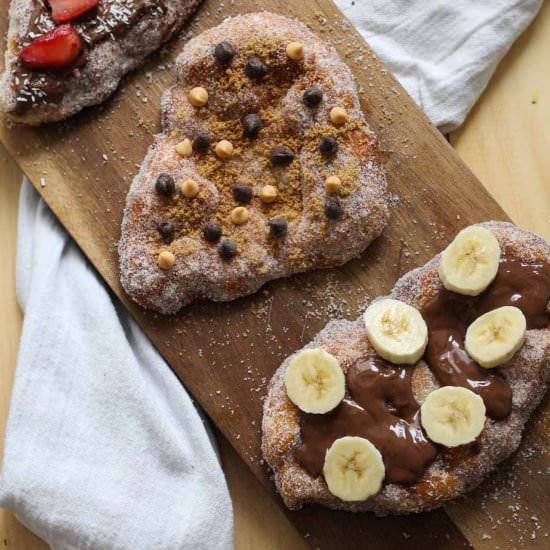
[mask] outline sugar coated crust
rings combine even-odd
[[[197,298],[226,302],[254,292],[268,281],[311,269],[338,266],[359,255],[383,231],[389,216],[385,176],[376,138],[368,126],[360,109],[356,87],[351,74],[334,49],[323,42],[300,22],[262,11],[232,18],[190,40],[176,60],[177,84],[165,93],[162,102],[163,132],[156,136],[128,193],[119,246],[121,281],[126,292],[142,306],[164,313],[173,313]],[[171,202],[155,193],[155,179],[162,173],[169,173],[178,182],[193,178],[201,190],[195,202],[186,202],[178,193]],[[242,225],[232,225],[228,220],[233,206],[228,188],[242,179],[254,189],[255,198],[248,206],[249,221]],[[324,184],[326,175],[337,169],[341,170],[345,192],[339,198],[343,212],[341,219],[329,221],[322,210],[326,195]],[[222,224],[224,237],[237,243],[238,254],[230,261],[221,259],[216,244],[206,242],[201,233],[202,224],[214,217]],[[190,138],[203,127],[210,131],[213,142],[208,154],[181,158],[174,148],[180,139]],[[269,61],[271,72],[262,82],[252,82],[244,77],[243,63],[256,53]],[[296,158],[290,167],[270,166],[268,149],[282,141],[292,147]],[[320,132],[328,132],[341,142],[334,162],[323,160],[317,148]],[[250,113],[260,113],[264,126],[256,140],[247,140],[242,136],[241,118]],[[232,66],[226,71],[221,70],[214,57],[215,45],[229,40],[237,52]],[[318,109],[307,109],[301,100],[304,90],[313,85],[323,88],[324,98]],[[284,239],[275,240],[269,235],[268,220],[274,216],[284,216],[288,222],[288,233]],[[176,238],[167,247],[159,241],[157,225],[168,218],[176,222]],[[202,85],[209,93],[208,105],[201,109],[192,108],[188,99],[189,89]],[[230,161],[217,159],[211,148],[220,139],[229,139],[236,148]],[[266,182],[278,187],[281,199],[268,206],[258,199],[258,192]],[[294,40],[305,44],[305,57],[302,63],[289,62],[285,46]],[[332,105],[346,106],[350,122],[337,128],[328,120]],[[173,269],[162,271],[157,265],[158,253],[166,248],[176,256]]]
[[[401,514],[431,510],[473,489],[501,462],[513,453],[519,445],[525,424],[545,393],[550,376],[550,329],[528,330],[525,343],[509,362],[498,368],[511,387],[513,394],[512,412],[504,421],[487,418],[483,431],[475,444],[441,451],[420,480],[415,485],[385,484],[380,492],[363,502],[345,502],[331,495],[322,476],[313,479],[294,458],[293,450],[300,442],[299,411],[286,395],[284,384],[284,374],[291,357],[287,358],[272,378],[264,405],[262,451],[266,461],[273,471],[276,487],[289,509],[299,509],[306,503],[319,503],[332,508],[355,512],[371,511],[378,515]],[[362,318],[355,321],[339,320],[331,321],[306,348],[321,347],[336,356],[345,372],[358,357],[374,352],[368,341]],[[481,224],[497,236],[502,250],[509,256],[528,263],[550,262],[550,247],[543,238],[506,223],[493,221]],[[438,274],[440,254],[424,265],[406,274],[394,286],[391,297],[420,308],[442,289]],[[439,386],[426,364],[421,360],[414,368],[412,387],[417,401],[421,404],[429,393]]]
[[[193,14],[202,0],[163,0],[164,12],[161,18],[155,13],[146,13],[122,35],[114,39],[106,39],[97,44],[88,52],[86,64],[80,69],[80,78],[71,78],[59,103],[41,103],[22,113],[17,113],[16,93],[14,89],[14,78],[21,47],[20,43],[24,40],[33,12],[35,3],[43,0],[11,0],[9,12],[9,24],[5,54],[5,69],[0,82],[0,101],[5,111],[11,120],[30,125],[38,125],[61,120],[71,116],[86,107],[102,103],[116,90],[122,78],[143,63],[148,56],[174,35],[189,16]]]

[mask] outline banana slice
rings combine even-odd
[[[317,349],[309,349],[298,352],[290,362],[285,374],[285,383],[287,394],[293,403],[306,413],[322,414],[330,411],[336,407],[344,397],[345,391],[345,379],[344,374],[336,358],[324,350],[317,347]]]
[[[366,438],[347,436],[335,440],[326,453],[323,470],[323,474],[329,490],[332,494],[345,501],[361,501],[380,491],[385,474],[385,469],[381,454],[375,446]]]
[[[397,300],[387,298],[375,302],[367,308],[364,314],[364,320],[368,338],[371,343],[381,357],[396,364],[415,364],[424,353],[428,340],[427,326],[419,311],[413,307]]]
[[[492,232],[480,226],[469,226],[459,232],[454,239],[442,253],[439,271],[440,278],[444,286],[449,290],[466,295],[476,296],[483,292],[494,279],[498,270],[500,258],[500,247],[498,241]]]
[[[478,317],[467,329],[465,340],[465,348],[469,355],[483,367],[492,368],[507,362],[521,347],[525,341],[526,327],[526,319],[523,313],[519,308],[512,306],[503,306]]]
[[[446,386],[431,392],[421,406],[421,423],[430,439],[447,447],[454,447],[474,441],[481,432],[484,426],[486,409],[482,398],[470,390],[462,387]]]

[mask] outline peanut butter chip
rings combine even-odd
[[[181,193],[187,198],[194,198],[198,194],[199,188],[197,182],[191,179],[189,179],[180,183],[179,188]]]
[[[164,270],[168,270],[172,268],[175,264],[175,259],[176,261],[175,255],[171,252],[167,250],[162,250],[158,256],[157,263],[160,268]]]
[[[183,157],[189,157],[192,153],[192,143],[190,139],[186,138],[180,142],[175,146],[175,149],[178,154]]]
[[[277,199],[278,193],[277,189],[274,186],[270,185],[266,185],[261,189],[260,193],[260,197],[264,202],[269,203],[273,202]]]
[[[304,47],[302,43],[296,42],[292,42],[287,45],[286,51],[289,58],[295,61],[301,61],[304,57]]]
[[[231,220],[234,224],[239,225],[246,223],[248,221],[249,215],[247,208],[241,206],[233,209],[230,215]]]
[[[333,107],[330,112],[330,119],[333,124],[338,125],[342,125],[348,121],[348,116],[347,112],[344,108],[340,107]]]
[[[231,157],[233,153],[233,146],[230,141],[225,140],[221,140],[216,144],[215,151],[217,156],[222,159],[227,159]]]
[[[331,175],[333,176],[328,176],[325,181],[325,189],[327,193],[332,194],[337,193],[340,189],[342,184],[341,179],[337,176]]]
[[[207,104],[208,100],[208,93],[205,88],[199,87],[194,87],[189,93],[189,101],[193,106],[198,107],[202,107]]]

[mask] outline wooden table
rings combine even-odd
[[[546,3],[536,21],[517,42],[500,65],[487,90],[470,115],[462,129],[450,135],[450,141],[467,164],[516,223],[537,232],[550,240],[550,76],[547,58],[550,47],[550,4]],[[0,251],[0,332],[0,453],[3,448],[3,438],[16,359],[22,316],[16,302],[14,277],[17,205],[21,175],[14,163],[0,145],[0,233],[2,240]],[[226,442],[220,438],[223,463],[233,499],[235,518],[235,548],[305,548],[306,545],[271,498],[267,498],[264,490]],[[488,526],[481,523],[479,511],[464,505],[450,508],[449,514],[459,523],[464,534],[476,548],[511,547],[509,526],[488,533]],[[19,524],[12,514],[4,510],[0,514],[0,544],[18,550],[34,550],[47,548],[43,542]],[[531,544],[527,538],[525,545],[538,548],[544,539],[550,545],[550,535]],[[548,525],[541,530],[550,530]]]

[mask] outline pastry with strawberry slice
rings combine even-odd
[[[123,76],[140,65],[150,53],[157,49],[173,35],[196,9],[202,0],[12,0],[10,8],[10,20],[5,57],[5,71],[0,83],[0,99],[7,114],[14,121],[35,125],[67,118],[85,107],[101,103],[115,91]]]

